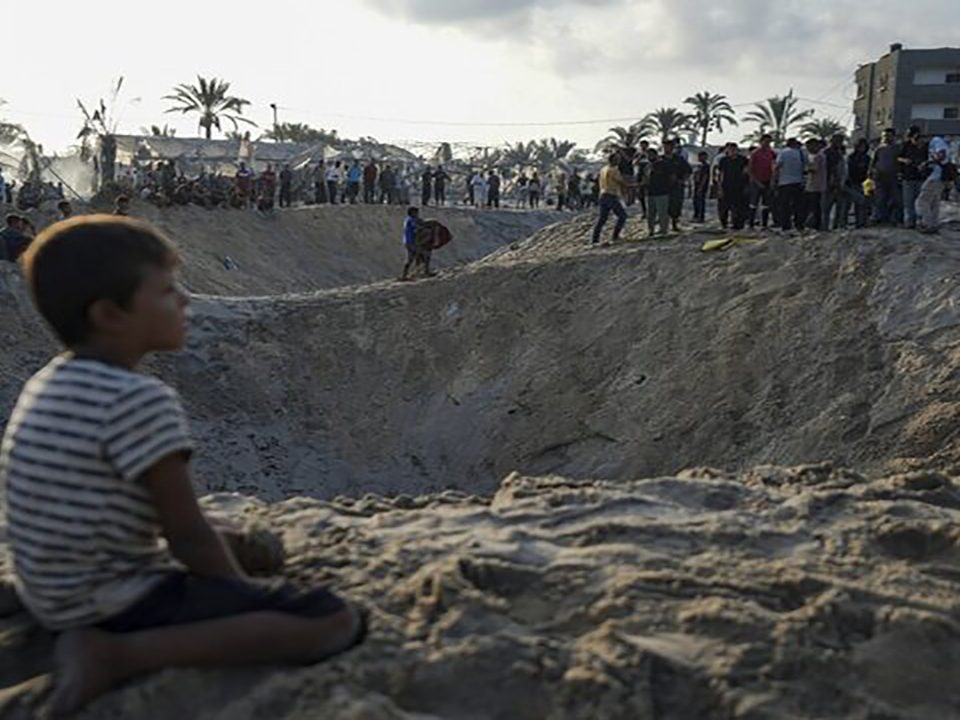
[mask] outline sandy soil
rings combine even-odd
[[[789,469],[763,466],[738,477],[707,469],[651,480],[596,482],[512,475],[487,501],[457,493],[322,501],[296,498],[270,506],[236,495],[209,499],[209,506],[269,526],[285,540],[289,577],[330,584],[369,607],[373,631],[367,644],[330,663],[311,668],[211,672],[171,671],[132,684],[94,704],[81,718],[173,719],[334,718],[381,720],[441,718],[663,720],[956,718],[960,702],[953,671],[960,659],[958,613],[960,492],[948,477],[925,472],[871,481],[849,471],[812,466]],[[0,624],[7,649],[0,677],[6,685],[43,670],[48,640],[15,617]],[[26,718],[49,681],[43,675],[0,694],[3,718]]]
[[[508,244],[481,262],[448,270],[438,279],[405,285],[389,282],[274,298],[197,298],[190,348],[152,367],[183,393],[203,449],[197,459],[197,480],[206,491],[237,491],[208,498],[209,507],[275,534],[286,548],[285,575],[304,582],[327,583],[371,607],[374,623],[369,643],[332,663],[309,669],[163,673],[110,695],[89,710],[88,718],[255,718],[456,719],[923,718],[960,717],[953,668],[959,660],[960,492],[952,479],[960,460],[960,320],[956,289],[960,255],[956,225],[934,239],[891,231],[761,239],[720,253],[699,252],[710,231],[653,242],[639,240],[639,223],[631,223],[625,244],[609,248],[585,248],[589,217]],[[49,641],[0,596],[0,717],[29,718],[45,687]],[[38,326],[15,273],[0,270],[0,378],[4,417],[21,383],[48,356],[53,343]]]
[[[740,470],[759,464],[832,461],[874,475],[924,467],[954,472],[960,452],[955,420],[960,416],[957,283],[960,261],[956,229],[934,239],[877,230],[840,237],[772,238],[721,253],[700,253],[701,235],[594,250],[582,246],[589,220],[566,224],[472,266],[449,271],[434,281],[402,285],[390,282],[285,298],[197,299],[190,349],[155,365],[156,370],[181,390],[201,441],[197,477],[206,489],[237,491],[273,500],[298,494],[327,498],[340,494],[427,492],[452,488],[489,494],[510,471],[593,479],[618,479],[673,473],[699,463]],[[19,292],[4,304],[17,308],[0,319],[0,335],[12,338],[0,368],[9,380],[0,390],[5,411],[21,383],[51,351]]]

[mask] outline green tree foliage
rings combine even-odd
[[[801,132],[805,138],[811,138],[828,140],[835,135],[841,135],[846,137],[848,133],[848,128],[841,122],[833,118],[818,118],[805,123],[801,128]]]
[[[812,109],[802,110],[798,109],[798,100],[791,89],[786,95],[771,97],[764,102],[755,104],[755,109],[746,114],[744,120],[757,126],[756,130],[750,137],[755,140],[764,134],[770,134],[773,138],[775,144],[780,145],[789,137],[791,129],[799,124],[813,117],[814,113]]]
[[[609,134],[598,142],[595,148],[596,151],[605,153],[623,150],[636,149],[641,141],[651,136],[651,130],[642,120],[627,127],[616,126],[609,129]]]
[[[645,117],[641,123],[649,135],[656,135],[663,142],[680,134],[691,131],[694,125],[693,117],[675,108],[659,108]]]
[[[254,122],[242,116],[245,107],[251,103],[247,100],[230,95],[230,83],[214,77],[209,79],[198,76],[196,85],[181,84],[175,87],[173,94],[163,97],[175,104],[165,112],[179,112],[183,114],[195,113],[199,115],[198,126],[204,131],[206,139],[211,139],[214,128],[222,132],[222,120],[228,120],[235,130],[243,123],[252,126],[257,126]]]
[[[324,129],[317,129],[303,123],[279,123],[276,127],[263,134],[263,138],[277,142],[283,142],[313,144],[325,144],[336,145],[340,140],[336,130],[328,131]]]
[[[725,96],[720,94],[713,94],[708,91],[704,91],[687,98],[684,102],[692,108],[692,125],[700,133],[700,146],[706,148],[710,133],[714,131],[722,132],[725,126],[735,126],[739,124],[736,118],[732,107]]]

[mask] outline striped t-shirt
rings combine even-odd
[[[29,609],[48,628],[56,630],[96,624],[126,609],[148,592],[174,564],[160,535],[161,529],[147,488],[138,480],[146,470],[171,453],[193,450],[187,423],[176,392],[155,378],[97,361],[64,355],[56,358],[26,383],[8,424],[0,452],[0,478],[5,482],[7,523],[18,592]]]

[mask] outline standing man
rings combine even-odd
[[[693,199],[694,208],[693,215],[693,222],[698,223],[705,223],[705,218],[706,206],[711,184],[712,173],[709,158],[709,154],[705,151],[698,152],[698,164],[694,170],[692,179],[694,196]]]
[[[283,167],[279,176],[279,204],[281,208],[287,207],[291,207],[292,203],[292,191],[293,173],[289,164],[285,164]]]
[[[326,181],[326,170],[324,160],[320,159],[315,167],[313,171],[314,195],[314,200],[316,204],[323,204],[327,202]]]
[[[565,174],[561,173],[559,176],[557,183],[557,210],[562,211],[566,209],[568,201],[567,194],[567,178]]]
[[[818,230],[822,229],[822,199],[827,187],[826,180],[826,165],[822,150],[821,140],[811,139],[806,142],[807,156],[806,168],[807,172],[804,199],[804,210],[805,226]]]
[[[482,208],[486,205],[488,187],[481,171],[477,170],[471,180],[472,193],[475,207]]]
[[[334,205],[338,203],[338,199],[339,186],[342,178],[341,161],[337,160],[334,165],[330,166],[326,172],[326,178],[327,194],[330,204]]]
[[[363,172],[358,159],[354,159],[348,171],[347,178],[347,195],[350,204],[357,204],[360,192],[360,188]]]
[[[432,188],[433,174],[431,166],[428,165],[423,172],[421,176],[421,203],[424,207],[429,206],[432,194]]]
[[[945,171],[948,165],[949,146],[942,137],[936,136],[930,139],[928,151],[927,167],[929,174],[922,186],[917,199],[917,209],[920,229],[926,233],[939,233],[940,219],[940,205],[942,200],[945,181]]]
[[[500,190],[501,180],[495,168],[490,170],[487,180],[487,208],[500,209]]]
[[[646,217],[650,238],[658,234],[665,236],[668,234],[669,218],[669,203],[671,187],[671,172],[670,165],[665,156],[660,156],[654,148],[649,148],[647,152],[648,156],[646,171],[645,185],[647,194],[647,213]]]
[[[376,184],[379,172],[376,164],[373,158],[370,158],[363,171],[363,200],[365,204],[373,204],[375,200]]]
[[[235,175],[235,183],[238,195],[244,209],[249,207],[252,192],[253,178],[253,174],[247,167],[245,162],[241,161],[238,169]],[[164,193],[168,198],[172,197],[173,188],[171,179],[170,184],[169,193],[167,179],[170,174],[168,168],[172,169],[172,162],[168,164],[161,164],[161,183]]]
[[[846,189],[847,181],[847,169],[845,139],[844,135],[838,134],[832,137],[828,148],[823,152],[826,176],[825,180],[826,186],[822,200],[822,228],[826,231],[833,229],[843,229],[847,227],[848,206]],[[835,217],[832,215],[835,208]]]
[[[379,199],[379,204],[392,204],[392,195],[394,183],[394,170],[390,164],[386,164],[380,174],[379,183],[380,194]]]
[[[779,211],[780,226],[782,230],[789,231],[795,226],[798,230],[802,230],[804,226],[803,217],[803,200],[806,157],[799,141],[795,137],[787,140],[787,146],[780,151],[775,162],[775,174],[774,178],[777,188]]]
[[[868,150],[869,146],[867,141],[861,138],[856,144],[854,150],[847,160],[847,178],[846,189],[849,200],[854,204],[855,228],[861,228],[865,227],[870,216],[870,199],[866,197],[864,190],[864,184],[869,177],[871,159]]]
[[[540,205],[540,201],[542,188],[542,184],[538,173],[535,169],[528,183],[529,193],[529,199],[530,207],[534,209],[538,209]]]
[[[647,195],[646,188],[647,168],[649,161],[649,142],[646,140],[640,140],[639,149],[636,160],[636,172],[635,176],[638,183],[637,193],[639,202],[641,206],[642,219],[646,219],[648,210],[647,207]]]
[[[682,211],[685,198],[686,185],[691,173],[690,165],[683,156],[676,140],[666,140],[664,144],[664,159],[671,172],[668,214],[674,231],[679,231],[679,221]]]
[[[740,154],[738,145],[732,142],[727,144],[724,157],[717,162],[717,177],[719,192],[720,219],[722,227],[726,229],[731,223],[734,230],[740,230],[744,227],[747,217],[748,202],[747,197],[747,190],[749,179],[748,170],[749,160]]]
[[[526,208],[529,203],[529,181],[524,171],[521,171],[519,176],[516,181],[516,185],[519,190],[519,207]]]
[[[434,197],[437,205],[442,206],[446,204],[446,197],[445,190],[447,182],[450,180],[450,176],[444,170],[442,165],[438,165],[437,169],[434,174]]]
[[[762,206],[761,217],[761,225],[765,230],[768,226],[769,220],[774,199],[773,184],[774,172],[777,154],[772,147],[772,135],[764,134],[761,138],[759,147],[751,153],[749,161],[749,177],[750,181],[749,194],[750,205],[749,216],[749,224],[751,228],[755,228],[758,211]]]
[[[883,133],[881,145],[877,149],[874,155],[871,171],[875,184],[875,192],[874,221],[880,224],[890,223],[895,225],[901,206],[901,201],[898,184],[898,165],[899,148],[896,142],[896,131],[892,128],[888,128]]]
[[[917,213],[916,202],[924,181],[922,171],[927,161],[927,147],[923,140],[920,127],[914,126],[909,129],[905,142],[900,147],[897,158],[902,190],[902,201],[905,226],[912,229],[917,228]]]
[[[25,231],[26,227],[25,219],[19,215],[11,213],[6,216],[6,226],[0,233],[0,260],[11,262],[16,262],[32,241]]]
[[[599,215],[593,230],[591,245],[597,245],[600,241],[600,236],[611,212],[615,214],[617,219],[612,238],[613,242],[618,241],[627,220],[627,214],[623,204],[623,198],[626,187],[626,181],[619,169],[620,159],[619,153],[613,152],[608,157],[608,164],[600,171],[599,184],[600,182]]]

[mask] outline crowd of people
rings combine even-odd
[[[35,180],[27,180],[18,186],[17,181],[13,180],[8,181],[0,167],[0,202],[22,211],[39,208],[43,202],[48,201],[58,202],[65,198],[64,189],[62,182],[54,182]]]
[[[508,206],[523,209],[539,209],[548,205],[559,210],[580,210],[597,205],[599,196],[599,175],[591,173],[583,174],[577,169],[544,177],[536,170],[513,175],[496,168],[449,172],[440,164],[415,171],[405,163],[380,162],[371,158],[364,162],[358,159],[321,161],[295,169],[283,164],[278,170],[271,164],[259,173],[242,161],[232,173],[200,171],[190,177],[170,159],[121,169],[116,178],[116,191],[162,206],[188,205],[268,211],[297,204],[409,204],[418,199],[422,206],[457,204],[471,207],[495,209]],[[453,187],[457,176],[462,176],[462,186]]]
[[[639,202],[651,236],[678,230],[686,196],[692,195],[692,222],[705,223],[708,200],[715,199],[720,226],[736,230],[759,227],[793,231],[846,229],[851,223],[859,229],[869,224],[901,226],[934,234],[940,227],[940,204],[958,185],[957,166],[949,159],[949,146],[941,136],[925,137],[919,127],[911,127],[901,139],[893,128],[885,130],[880,145],[872,151],[865,140],[860,140],[848,151],[846,137],[837,134],[828,141],[788,139],[782,148],[774,149],[772,135],[763,135],[758,145],[744,151],[737,143],[728,143],[718,157],[713,160],[703,151],[692,164],[678,141],[667,140],[659,151],[644,140],[638,150],[622,149],[611,154],[600,176],[599,215],[591,241],[597,244],[611,212],[617,216],[613,239],[618,239],[627,219],[624,206]]]

